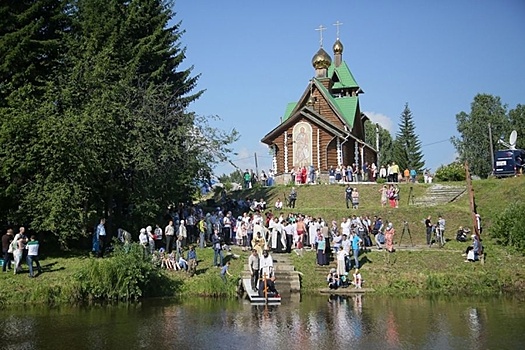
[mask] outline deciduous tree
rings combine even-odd
[[[379,133],[379,156],[378,154],[380,164],[378,164],[378,167],[389,164],[393,159],[393,149],[392,145],[393,141],[392,137],[389,131],[381,126],[382,125],[377,125]],[[365,124],[365,141],[369,144],[375,148],[376,146],[376,125],[368,120]]]
[[[458,155],[458,160],[462,162],[468,162],[471,173],[482,177],[487,177],[492,171],[490,148],[490,142],[496,145],[499,138],[509,134],[509,122],[507,116],[507,106],[503,105],[499,97],[486,94],[479,94],[474,97],[471,107],[470,114],[463,111],[456,115],[456,119],[457,129],[460,135],[456,137],[452,137],[451,140],[457,151]],[[492,140],[489,140],[489,122],[492,129]]]

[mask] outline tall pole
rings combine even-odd
[[[379,125],[380,124],[376,123],[376,129],[375,127],[376,135],[376,145],[377,157],[376,155],[377,161],[376,159],[377,164],[376,164],[379,169],[380,167],[380,159],[379,142]]]
[[[254,155],[255,161],[256,174],[258,177],[259,173],[258,168],[258,164],[257,155],[255,151]]]
[[[464,165],[466,174],[467,190],[469,197],[469,202],[471,217],[473,224],[474,232],[478,237],[479,239],[479,233],[476,216],[477,210],[475,202],[474,191],[470,174],[468,163],[466,160]]]
[[[491,158],[491,169],[494,169],[494,155],[493,142],[491,129],[491,125],[492,124],[488,123],[489,135],[490,150]]]

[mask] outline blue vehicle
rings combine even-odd
[[[493,171],[494,176],[498,177],[504,177],[515,176],[523,173],[524,162],[523,161],[525,158],[525,150],[519,149],[508,149],[506,150],[500,150],[496,152],[495,157],[495,162],[494,166]]]

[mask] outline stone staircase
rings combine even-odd
[[[276,282],[276,287],[280,294],[284,294],[299,293],[301,288],[300,283],[300,278],[299,274],[295,269],[290,259],[288,254],[283,254],[273,253],[272,256],[274,264],[275,275],[277,279]],[[242,278],[250,278],[249,266],[245,263],[244,268],[242,275]]]
[[[413,204],[419,206],[432,206],[440,204],[444,204],[452,202],[456,200],[463,195],[466,191],[466,186],[456,186],[437,184],[435,184],[430,186],[427,190],[426,194],[422,197],[414,198]],[[412,204],[410,201],[409,204]]]

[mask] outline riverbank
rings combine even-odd
[[[443,249],[422,247],[408,250],[402,248],[391,254],[376,250],[365,252],[360,256],[361,272],[367,288],[374,288],[375,294],[407,297],[444,295],[451,296],[502,295],[525,295],[525,259],[520,256],[511,255],[499,247],[488,242],[486,246],[487,256],[485,263],[465,263],[461,252],[467,243],[449,242]],[[117,280],[112,280],[111,271],[106,271],[86,285],[86,281],[90,277],[81,274],[91,265],[109,263],[113,257],[99,259],[81,255],[64,257],[48,257],[41,261],[45,272],[36,278],[30,279],[26,273],[15,275],[6,272],[0,276],[0,304],[5,306],[20,304],[52,304],[75,303],[99,300],[126,300],[123,298],[104,296],[104,288],[108,288],[108,293],[119,289]],[[211,297],[232,298],[236,296],[237,281],[247,260],[248,254],[235,247],[233,253],[225,258],[231,261],[230,270],[233,276],[225,284],[220,277],[220,269],[212,267],[213,253],[211,248],[197,249],[199,262],[196,275],[190,278],[184,271],[170,271],[154,269],[155,276],[150,276],[152,283],[147,284],[136,298],[161,297],[178,297],[183,299],[198,297]],[[297,271],[301,272],[301,294],[306,295],[318,294],[319,289],[327,287],[325,279],[329,267],[318,267],[315,262],[315,253],[307,250],[301,258],[292,252],[290,256]],[[135,299],[135,293],[129,299]]]
[[[489,243],[485,247],[487,255],[484,265],[480,262],[467,263],[462,253],[466,247],[467,243],[450,242],[443,248],[398,249],[393,253],[374,249],[360,255],[361,273],[367,288],[373,288],[375,294],[384,295],[409,297],[422,296],[495,296],[503,294],[521,296],[525,291],[525,259],[520,256],[512,255],[500,248]],[[316,294],[320,288],[326,288],[326,282],[325,278],[328,273],[329,267],[317,267],[311,262],[315,260],[315,252],[306,252],[304,257],[294,256],[293,261],[296,268],[302,275],[302,294]],[[335,261],[331,264],[335,268]]]
[[[472,227],[467,196],[463,196],[450,203],[428,206],[408,205],[410,186],[416,200],[424,196],[430,185],[420,184],[401,184],[402,196],[399,208],[381,208],[378,191],[381,185],[376,184],[358,185],[361,195],[361,206],[359,210],[347,210],[343,200],[344,186],[334,185],[303,186],[299,188],[298,208],[293,211],[316,216],[322,216],[328,222],[353,214],[364,215],[378,215],[394,223],[396,230],[395,242],[401,241],[402,247],[413,244],[420,248],[407,250],[399,249],[393,254],[374,250],[361,254],[362,273],[366,286],[374,289],[376,294],[405,296],[434,295],[476,295],[525,294],[525,259],[522,255],[495,243],[490,237],[490,226],[492,221],[510,202],[522,200],[525,178],[475,181],[474,185],[478,209],[482,216],[484,224],[483,243],[487,255],[485,263],[465,263],[462,254],[468,244],[451,240],[442,248],[426,248],[422,219],[429,215],[435,219],[440,213],[447,221],[447,238],[454,238],[456,229],[460,225]],[[226,257],[232,261],[230,272],[234,276],[224,283],[219,276],[219,269],[212,266],[213,249],[196,249],[200,263],[195,276],[191,277],[180,271],[165,271],[154,268],[130,256],[110,257],[100,259],[92,258],[88,252],[63,252],[57,255],[44,256],[41,262],[45,272],[33,280],[28,277],[27,266],[21,275],[6,273],[0,274],[0,305],[77,303],[93,300],[133,300],[151,297],[172,297],[191,298],[203,296],[227,298],[236,296],[237,278],[241,276],[248,254],[235,247],[233,253],[240,256],[236,260],[233,255]],[[316,268],[314,252],[306,252],[304,257],[291,256],[294,266],[301,274],[301,292],[305,295],[316,294],[320,288],[326,287],[325,278],[329,268]],[[265,198],[270,204],[290,189],[284,186],[237,192],[238,199],[246,197]],[[402,238],[404,220],[408,222],[411,233],[410,238],[406,231]],[[42,252],[48,251],[43,245]]]

